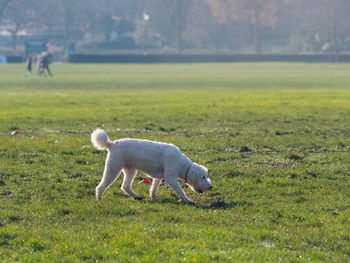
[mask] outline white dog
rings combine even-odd
[[[104,130],[96,129],[91,135],[91,141],[96,148],[100,150],[106,149],[108,152],[102,180],[96,188],[96,196],[97,200],[101,200],[101,198],[106,189],[117,180],[121,170],[124,172],[124,178],[121,189],[135,199],[143,199],[133,191],[131,187],[138,170],[143,172],[154,179],[150,191],[150,196],[152,201],[156,199],[156,192],[160,183],[164,179],[168,184],[179,196],[185,202],[193,203],[193,200],[187,197],[181,188],[177,178],[182,179],[191,189],[197,193],[201,193],[212,188],[210,180],[207,176],[208,172],[207,168],[194,163],[181,152],[178,147],[170,144],[137,139],[122,139],[111,142]]]

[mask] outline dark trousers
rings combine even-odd
[[[52,77],[53,76],[48,65],[44,65],[44,71],[46,69],[50,77],[51,76]]]

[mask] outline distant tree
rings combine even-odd
[[[231,47],[232,41],[232,34],[229,34],[230,28],[227,27],[228,23],[222,24],[217,23],[216,18],[212,14],[207,2],[202,0],[193,0],[191,5],[188,11],[186,27],[182,35],[183,39],[191,48],[218,49],[227,48]]]
[[[325,34],[329,44],[329,52],[334,55],[334,59],[337,63],[339,59],[338,54],[340,49],[339,44],[340,39],[341,39],[345,32],[349,34],[349,27],[350,21],[349,17],[350,9],[350,0],[323,0],[322,3],[324,5],[323,12],[320,12],[321,15],[320,20],[324,30],[325,30]],[[348,34],[345,35],[349,36]]]
[[[4,12],[8,5],[12,0],[0,0],[0,21],[1,23],[2,16]]]
[[[183,40],[182,36],[187,24],[187,16],[191,3],[192,5],[192,0],[162,0],[159,2],[162,2],[165,9],[170,20],[177,44],[178,53],[181,54],[183,49]]]
[[[183,38],[186,43],[190,43],[192,47],[207,48],[217,46],[215,41],[219,40],[220,41],[218,37],[211,39],[211,35],[213,31],[218,32],[218,30],[213,30],[217,24],[214,17],[211,15],[211,11],[208,6],[207,2],[202,0],[194,0],[188,11],[186,27],[183,34]]]
[[[46,34],[50,38],[56,35],[60,35],[62,32],[63,17],[62,14],[62,7],[60,1],[54,0],[37,0],[36,15],[37,19],[35,24],[37,31],[42,34]]]
[[[12,0],[8,5],[4,13],[3,18],[3,24],[6,30],[11,33],[12,37],[12,47],[15,51],[17,47],[17,35],[20,30],[23,30],[31,27],[35,19],[35,12],[34,3],[30,0]]]
[[[99,9],[98,9],[90,10],[95,6],[91,5],[92,1],[86,0],[77,0],[73,1],[69,0],[59,0],[60,5],[59,9],[61,13],[61,27],[63,32],[64,40],[66,46],[75,41],[79,39],[83,36],[89,21],[89,15],[93,12],[99,12]],[[91,12],[88,12],[89,9]]]
[[[65,41],[65,45],[67,46],[75,37],[76,36],[77,26],[75,25],[77,17],[77,2],[75,1],[65,0],[61,0],[62,16],[62,22]]]
[[[142,16],[138,19],[136,20],[135,27],[135,32],[134,36],[136,44],[144,48],[144,51],[147,51],[148,48],[155,48],[159,43],[156,38],[157,38],[158,34],[157,34],[152,26],[152,21],[149,14],[145,11]]]
[[[299,29],[300,33],[303,37],[304,43],[304,51],[319,52],[328,52],[330,55],[330,59],[337,61],[338,59],[338,54],[340,51],[349,50],[350,44],[350,0],[300,0],[296,9],[298,12],[297,16],[299,20]]]
[[[245,21],[249,23],[253,26],[254,44],[254,49],[256,54],[261,54],[261,26],[274,27],[278,19],[276,14],[278,5],[277,4],[278,0],[207,0],[209,5],[212,10],[214,15],[219,23],[224,23],[230,20],[237,21]]]
[[[129,0],[120,0],[116,1],[108,0],[102,0],[98,1],[94,0],[88,0],[90,2],[86,11],[84,12],[89,15],[86,16],[89,32],[95,35],[103,35],[104,41],[107,42],[111,41],[123,34],[127,31],[130,32],[134,31],[134,25],[129,23],[136,21],[135,16],[140,15],[141,11],[139,5],[139,0],[127,1]]]

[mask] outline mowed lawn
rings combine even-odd
[[[0,65],[0,262],[293,262],[350,262],[350,64],[237,63],[233,64],[76,65],[70,64],[52,64],[53,78],[37,77],[25,78],[25,65]],[[95,188],[101,179],[106,153],[93,148],[90,141],[90,132],[98,127],[105,129],[112,140],[127,137],[162,141],[175,144],[193,161],[208,167],[213,186],[213,190],[198,196],[182,183],[183,190],[198,203],[191,206],[180,202],[168,186],[159,187],[157,202],[151,202],[148,197],[149,185],[136,183],[146,176],[139,172],[134,184],[134,190],[145,198],[141,201],[133,200],[120,190],[122,176],[107,190],[101,203],[95,200]],[[21,131],[18,135],[9,135],[15,130]]]

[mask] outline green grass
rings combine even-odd
[[[124,65],[84,65],[54,64],[52,68],[55,78],[24,78],[25,65],[0,65],[0,262],[7,262],[203,262],[349,262],[350,252],[350,64],[325,64],[241,63],[234,64]],[[90,140],[90,132],[97,127],[105,128],[111,139],[127,137],[163,141],[175,144],[192,160],[208,167],[214,189],[199,196],[183,186],[187,194],[198,203],[194,206],[178,203],[171,189],[160,187],[157,201],[153,203],[148,200],[148,186],[135,183],[145,175],[139,174],[134,185],[134,190],[146,198],[142,201],[133,200],[120,191],[121,178],[108,190],[100,203],[95,200],[94,191],[101,178],[106,153],[93,149]],[[12,130],[21,130],[20,135],[10,136]]]

